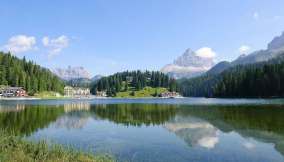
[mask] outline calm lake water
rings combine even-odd
[[[142,162],[146,161],[171,162],[284,162],[284,100],[278,99],[268,100],[222,99],[185,98],[183,99],[108,99],[86,100],[45,100],[23,101],[0,101],[0,127],[12,131],[31,140],[39,140],[44,139],[52,143],[59,143],[65,145],[71,145],[80,149],[97,153],[109,153],[113,155],[120,161],[133,161]]]

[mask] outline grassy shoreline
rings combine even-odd
[[[64,147],[60,145],[56,144],[49,145],[44,141],[35,142],[29,141],[17,136],[8,134],[1,130],[0,133],[0,161],[4,161],[15,162],[19,161],[24,162],[38,162],[36,161],[45,162],[110,162],[114,161],[112,157],[105,155],[93,155],[92,153],[88,153],[76,150],[74,148]]]
[[[140,90],[131,91],[131,90],[126,91],[122,92],[118,92],[115,97],[116,98],[157,98],[159,94],[166,92],[167,92],[169,91],[165,88],[160,87],[156,88],[148,87],[146,87]]]

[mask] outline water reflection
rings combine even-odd
[[[151,151],[160,156],[159,151],[164,152],[168,149],[174,149],[183,152],[184,159],[180,159],[177,161],[187,161],[191,158],[190,153],[195,153],[201,149],[204,149],[209,152],[202,151],[197,153],[209,154],[216,156],[222,153],[225,154],[228,149],[232,149],[240,155],[239,159],[249,161],[258,161],[247,155],[242,157],[242,154],[250,154],[240,149],[264,151],[263,156],[276,157],[275,151],[283,155],[271,161],[279,161],[283,160],[284,150],[284,107],[280,106],[194,106],[178,105],[156,104],[93,104],[89,102],[72,102],[56,105],[36,105],[14,104],[0,105],[0,128],[15,132],[20,135],[32,136],[36,134],[49,136],[54,139],[59,131],[58,136],[64,136],[64,138],[75,143],[94,143],[97,149],[102,146],[112,148],[114,152],[123,152],[122,157],[134,154],[130,151],[136,150],[145,156],[143,152]],[[187,147],[187,151],[180,149],[185,149],[181,143],[177,144],[177,139],[181,140]],[[234,149],[227,145],[234,143]],[[73,131],[72,133],[64,131],[66,130]],[[154,133],[151,137],[145,136]],[[256,153],[253,158],[258,158]],[[214,159],[218,162],[223,160]],[[126,143],[124,148],[122,143]],[[47,132],[52,132],[52,135]]]
[[[128,126],[130,125],[133,126],[138,126],[147,125],[145,126],[154,125],[159,125],[163,124],[167,121],[168,121],[175,116],[176,110],[176,106],[172,105],[168,105],[148,104],[115,104],[111,105],[97,105],[93,106],[91,110],[95,115],[101,119],[105,119],[116,123],[121,124]]]
[[[210,149],[214,148],[215,146],[219,141],[218,133],[218,129],[216,128],[211,124],[205,121],[198,118],[192,116],[188,116],[187,118],[179,116],[178,115],[175,119],[170,121],[165,124],[165,128],[174,133],[179,137],[185,141],[188,145],[192,147],[199,146]]]
[[[91,106],[92,105],[88,102],[72,102],[70,103],[64,103],[64,110],[67,114],[67,112],[77,111],[81,111],[85,110],[86,111],[90,110]]]
[[[25,105],[20,105],[18,104],[13,106],[11,105],[3,105],[1,106],[0,119],[0,128],[14,133],[18,135],[29,135],[36,131],[40,129],[45,128],[52,122],[56,120],[60,115],[64,114],[64,109],[60,108],[55,108],[43,105],[35,105],[31,106]]]
[[[221,131],[229,133],[230,132],[236,132],[244,137],[248,137],[253,138],[266,143],[273,143],[276,149],[284,156],[284,107],[282,106],[235,106],[227,107],[221,106],[201,107],[189,108],[184,106],[180,108],[187,111],[179,111],[178,116],[184,116],[185,118],[189,115],[191,115],[205,120],[209,123],[213,125]],[[243,145],[247,148],[253,148],[252,144],[247,143]]]
[[[89,102],[72,102],[70,103],[66,103],[63,105],[65,114],[59,117],[58,118],[55,122],[54,124],[56,128],[78,129],[81,129],[86,124],[88,119],[90,115],[90,112],[91,106]]]
[[[1,105],[0,103],[0,113],[9,112],[14,112],[21,111],[25,109],[25,105],[24,104],[20,104],[6,105]]]

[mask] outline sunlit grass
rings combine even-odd
[[[10,135],[1,130],[0,133],[0,161],[14,162],[38,162],[36,161],[43,162],[109,162],[114,161],[112,157],[105,155],[94,155],[90,153],[86,153],[81,151],[78,151],[72,148],[62,147],[64,146],[53,144],[54,145],[49,145],[44,141],[37,142],[33,142],[25,140],[20,137],[14,135]]]
[[[118,92],[116,95],[116,97],[123,98],[134,98],[151,97],[157,97],[154,95],[160,95],[158,94],[163,93],[169,91],[165,88],[163,88],[159,87],[159,88],[146,87],[141,90],[137,91],[135,91],[130,90],[123,92]]]
[[[42,91],[44,92],[39,92],[34,94],[34,97],[44,99],[64,99],[65,97],[59,93],[58,92],[48,91]]]

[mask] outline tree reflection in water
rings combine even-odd
[[[147,104],[112,104],[110,105],[96,105],[92,107],[91,111],[95,113],[98,118],[102,119],[106,119],[113,122],[120,124],[123,124],[129,126],[138,126],[147,125],[145,126],[154,125],[159,125],[163,124],[167,121],[168,121],[175,116],[176,110],[176,106],[172,105]]]
[[[214,148],[220,140],[219,133],[223,133],[236,132],[245,138],[250,137],[258,141],[274,144],[276,149],[284,156],[284,108],[281,106],[194,106],[162,104],[97,104],[91,105],[87,102],[73,102],[60,105],[35,105],[13,104],[0,106],[0,128],[5,130],[12,131],[16,134],[28,136],[41,129],[46,128],[52,124],[58,128],[77,129],[82,129],[89,119],[95,120],[106,120],[116,124],[135,127],[148,126],[160,126],[176,134],[179,138],[183,140],[191,147],[203,147],[209,149]],[[244,143],[245,148],[254,148],[253,144],[249,143]]]

